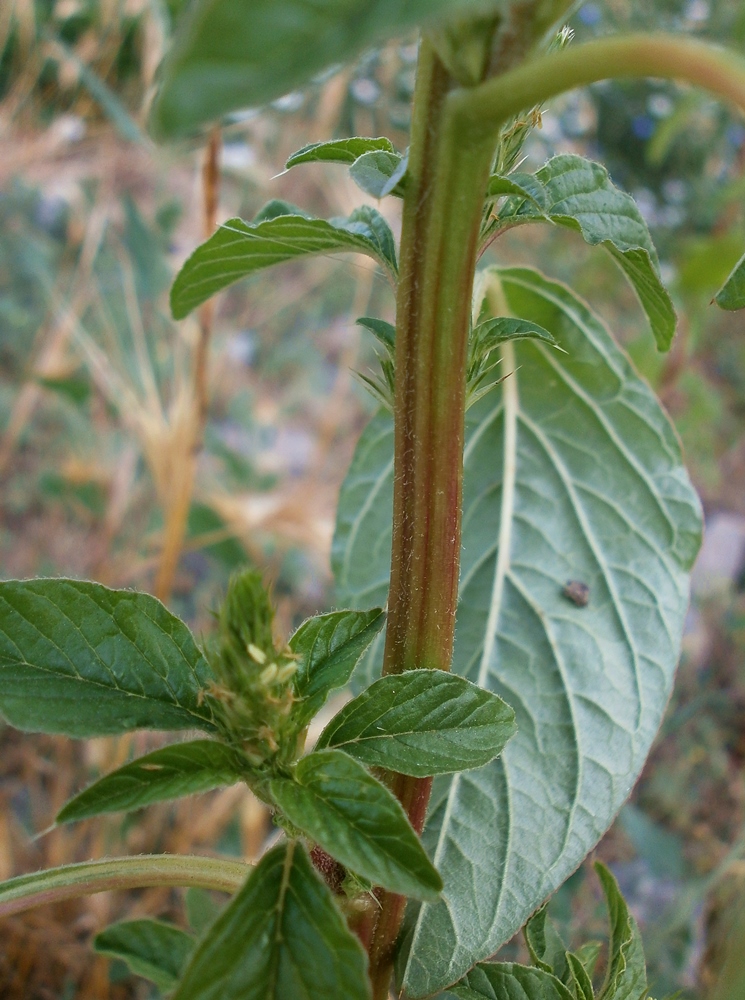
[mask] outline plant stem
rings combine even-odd
[[[466,378],[465,374],[472,288],[483,199],[494,145],[491,134],[474,143],[460,143],[452,126],[453,120],[443,113],[452,83],[450,76],[425,37],[420,50],[401,244],[401,271],[397,302],[393,530],[389,611],[384,666],[385,675],[423,667],[449,670],[452,657],[460,559],[462,472]],[[370,965],[374,1000],[387,999],[395,947],[406,899],[383,892],[370,948]],[[432,780],[392,775],[389,782],[417,831],[422,832]]]
[[[566,91],[606,79],[650,77],[672,79],[697,85],[733,102],[745,112],[745,61],[738,55],[705,42],[664,34],[632,33],[627,35],[598,39],[530,60],[474,88],[454,91],[448,99],[449,109],[459,120],[460,124],[475,136],[495,133],[506,119]]]
[[[174,855],[152,855],[110,859],[64,866],[14,878],[0,884],[0,917],[5,917],[44,904],[115,889],[124,890],[157,886],[190,886],[233,893],[239,889],[251,870],[251,866],[240,862],[203,857]]]

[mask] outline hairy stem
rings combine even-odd
[[[412,125],[408,183],[404,209],[401,249],[401,274],[397,301],[393,541],[384,674],[424,667],[449,670],[452,656],[460,561],[462,472],[467,348],[472,287],[483,198],[495,140],[490,136],[467,146],[459,143],[444,110],[453,82],[425,37],[421,47]],[[383,892],[370,947],[370,966],[375,1000],[388,997],[394,950],[406,899]],[[393,775],[389,781],[418,833],[423,828],[432,780]]]
[[[193,856],[171,855],[142,856],[117,858],[64,866],[14,878],[0,884],[0,919],[41,905],[115,889],[124,890],[157,886],[178,886],[197,887],[233,893],[237,891],[250,873],[251,866],[240,862]]]
[[[476,87],[452,92],[448,99],[448,111],[457,117],[460,129],[472,136],[494,135],[506,119],[566,91],[606,79],[652,77],[672,79],[697,85],[731,101],[745,111],[745,60],[738,55],[705,42],[663,34],[632,34],[598,39],[530,60]]]

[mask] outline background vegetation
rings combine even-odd
[[[203,145],[156,148],[144,131],[147,112],[177,3],[163,0],[10,0],[0,10],[0,576],[59,575],[155,591],[203,634],[232,568],[248,559],[272,579],[283,632],[334,601],[328,563],[335,499],[357,436],[375,406],[353,374],[376,367],[374,347],[354,317],[392,314],[390,291],[364,259],[317,259],[245,282],[219,299],[214,316],[174,325],[165,294],[176,268],[204,234]],[[581,245],[540,236],[542,267],[590,292],[674,417],[707,512],[708,537],[698,565],[679,679],[661,736],[633,799],[596,852],[612,867],[643,929],[655,996],[679,990],[690,1000],[724,1000],[745,994],[745,971],[737,965],[745,938],[745,466],[745,346],[741,317],[706,305],[739,254],[745,228],[745,126],[705,97],[664,83],[604,84],[551,105],[525,151],[537,164],[546,153],[574,151],[601,158],[643,207],[684,318],[671,354],[652,354],[637,306],[613,266]],[[272,833],[264,808],[239,788],[137,814],[63,828],[35,840],[67,798],[97,774],[158,744],[154,734],[79,744],[0,729],[0,879],[48,865],[118,853],[193,851],[256,856]],[[269,197],[284,197],[324,215],[345,215],[361,198],[343,170],[320,164],[286,178],[280,173],[288,154],[306,143],[339,134],[386,135],[404,149],[417,45],[414,38],[365,56],[356,64],[266,108],[236,115],[221,132],[217,218],[251,217]],[[89,938],[113,918],[146,914],[200,927],[220,901],[205,894],[152,890],[127,897],[104,895],[9,919],[0,932],[0,996],[81,1000],[149,996],[146,984],[89,952]],[[739,0],[585,3],[572,22],[579,37],[620,25],[679,27],[743,46],[745,17]],[[603,933],[603,912],[587,862],[553,899],[551,913],[573,944]],[[539,236],[527,227],[499,241],[502,263],[520,263],[536,252]],[[211,328],[208,419],[202,424],[199,347],[205,325]],[[397,205],[379,205],[395,229]],[[505,949],[525,959],[517,940]]]

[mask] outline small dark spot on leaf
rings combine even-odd
[[[562,591],[564,597],[580,607],[584,607],[589,603],[590,591],[589,587],[586,583],[575,580],[571,580],[567,582]]]

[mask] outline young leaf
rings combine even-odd
[[[524,221],[539,221],[543,219],[574,229],[591,245],[602,245],[609,251],[629,279],[647,315],[659,350],[668,350],[675,331],[676,319],[672,302],[660,279],[657,255],[648,229],[632,197],[614,186],[602,165],[573,154],[562,154],[551,159],[536,173],[535,178],[544,188],[544,198],[538,195],[533,185],[525,201],[510,199],[499,213],[497,226],[508,226]]]
[[[389,154],[395,154],[395,150],[389,139],[382,137],[375,138],[357,137],[314,143],[305,146],[290,156],[285,165],[287,169],[302,163],[315,162],[332,162],[350,165],[363,155],[372,151],[382,151]]]
[[[717,294],[715,298],[717,305],[726,310],[737,310],[745,308],[745,254],[737,263],[723,286]]]
[[[153,982],[159,990],[166,992],[174,988],[195,946],[195,940],[191,935],[170,924],[148,919],[141,919],[117,923],[108,927],[94,938],[93,947],[97,952],[123,961],[133,973]]]
[[[309,837],[343,865],[374,884],[398,893],[416,898],[436,899],[442,887],[440,876],[427,857],[400,804],[388,789],[369,774],[361,764],[338,750],[322,750],[306,756],[296,765],[292,779],[278,778],[270,781],[270,791],[273,799],[292,825]]]
[[[610,938],[608,967],[604,984],[599,995],[599,1000],[646,1000],[647,981],[645,960],[641,938],[636,922],[630,913],[612,873],[601,862],[596,862],[594,867],[600,879],[606,899],[610,923]]]
[[[579,956],[575,953],[571,952],[567,952],[566,957],[568,969],[567,972],[570,987],[574,993],[577,1000],[595,1000],[591,978],[585,966]],[[647,1000],[644,996],[633,999],[636,1000]]]
[[[612,822],[643,765],[669,697],[688,599],[690,567],[700,545],[700,505],[684,468],[676,433],[658,403],[596,316],[569,290],[529,269],[500,272],[510,312],[550,330],[566,354],[535,341],[520,341],[505,347],[512,375],[468,412],[464,456],[463,551],[453,671],[500,695],[515,708],[518,731],[499,758],[477,771],[436,778],[423,839],[445,880],[443,902],[411,910],[400,957],[400,976],[410,997],[431,996],[500,947],[577,866]],[[392,420],[381,412],[362,435],[339,501],[333,557],[338,601],[386,601],[392,495]],[[562,596],[567,579],[587,583],[592,597],[584,608]],[[382,642],[374,645],[358,669],[360,683],[378,675]]]
[[[568,988],[557,978],[543,969],[511,963],[484,963],[477,966],[470,971],[461,982],[450,988],[449,992],[461,1000],[475,1000],[480,997],[486,1000],[504,1000],[508,998],[518,1000],[575,1000]]]
[[[499,754],[515,731],[514,712],[498,697],[459,677],[439,671],[417,670],[398,675],[382,677],[342,709],[321,733],[317,748],[332,747],[340,749],[366,764],[421,777],[481,767]]]
[[[250,878],[204,936],[172,1000],[288,1000],[296,997],[305,1000],[370,1000],[365,954],[357,938],[350,932],[328,889],[314,870],[303,847],[298,842],[285,842],[269,851],[259,863]]]
[[[527,199],[535,205],[542,213],[548,210],[548,196],[545,188],[536,175],[516,172],[505,176],[497,174],[491,176],[488,183],[487,192],[487,198],[497,198],[511,195],[523,199]],[[505,215],[509,216],[509,211],[505,211]]]
[[[9,916],[42,905],[116,889],[124,890],[154,886],[192,886],[232,893],[238,890],[250,870],[250,866],[236,861],[203,857],[176,855],[146,855],[142,856],[116,858],[68,865],[16,877],[0,883],[0,917]]]
[[[210,670],[186,626],[152,596],[128,591],[114,591],[98,584],[62,579],[0,582],[0,713],[18,729],[85,737],[116,734],[140,728],[169,730],[198,729],[215,732],[211,710],[201,697],[211,678]]]
[[[130,811],[158,802],[206,791],[240,781],[250,769],[249,764],[236,749],[212,740],[201,740],[164,747],[127,764],[97,781],[68,802],[57,816],[57,823],[72,822],[104,813]]]
[[[371,332],[392,356],[395,348],[395,335],[396,329],[394,325],[385,321],[372,317],[360,317],[355,322]]]
[[[237,6],[234,0],[196,0],[183,19],[165,65],[162,88],[154,107],[153,128],[166,136],[182,135],[200,124],[250,104],[259,105],[307,82],[313,75],[335,63],[347,62],[363,49],[394,35],[404,35],[421,22],[485,9],[485,0],[407,0],[406,4],[389,0],[338,0],[332,5],[320,4],[314,0],[255,0]],[[505,0],[495,0],[486,7],[505,6]]]
[[[533,964],[542,969],[553,974],[566,983],[568,966],[565,947],[553,924],[548,917],[546,906],[542,906],[530,919],[526,924],[524,930],[525,941]]]
[[[472,337],[482,348],[492,348],[513,340],[530,339],[540,340],[553,346],[557,345],[556,338],[542,326],[522,319],[507,317],[497,317],[485,321],[474,327]]]
[[[349,170],[350,175],[360,189],[374,197],[379,199],[388,194],[403,196],[404,190],[403,179],[406,169],[403,158],[400,154],[383,151],[371,151],[364,154],[356,160]]]
[[[313,617],[304,622],[291,638],[289,644],[293,652],[299,656],[298,670],[294,677],[295,691],[300,703],[293,709],[293,718],[302,729],[324,704],[331,690],[344,686],[348,681],[357,663],[385,622],[385,614],[380,607],[367,611],[337,611]]]
[[[348,252],[362,253],[378,261],[395,277],[397,270],[394,238],[387,223],[375,209],[364,205],[345,219],[327,221],[299,215],[277,215],[251,224],[236,218],[227,221],[188,258],[176,278],[171,291],[171,307],[174,318],[181,319],[217,292],[249,274],[299,257]]]

